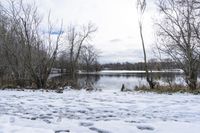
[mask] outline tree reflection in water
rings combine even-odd
[[[139,73],[135,74],[108,74],[104,75],[90,74],[79,74],[73,79],[70,78],[70,76],[64,75],[56,77],[55,76],[52,80],[56,82],[61,82],[61,83],[72,87],[76,89],[79,89],[84,88],[88,86],[93,86],[100,89],[120,89],[122,85],[123,84],[124,84],[130,88],[134,88],[135,86],[142,85],[146,85],[145,74]],[[182,84],[184,81],[183,75],[182,74],[172,73],[156,73],[152,75],[155,80],[161,84]]]

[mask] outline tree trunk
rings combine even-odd
[[[71,80],[75,79],[76,71],[76,66],[74,62],[71,62],[70,65],[70,73],[69,73],[71,78],[73,79]]]
[[[147,61],[146,53],[144,41],[142,31],[142,25],[140,21],[139,25],[140,31],[140,35],[142,43],[144,58],[145,69],[146,75],[146,79],[151,89],[153,89],[155,85],[155,83],[153,81],[153,79],[150,80],[148,68]]]
[[[191,74],[190,72],[186,78],[186,83],[187,83],[190,90],[196,90],[197,86],[197,73],[196,73],[192,71]]]

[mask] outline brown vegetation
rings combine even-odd
[[[181,85],[175,85],[169,86],[171,85],[156,85],[154,89],[150,89],[150,88],[144,85],[142,86],[136,86],[134,90],[136,91],[143,92],[153,92],[161,94],[165,94],[180,93],[187,93],[200,94],[200,86],[199,88],[195,90],[191,90],[189,87]]]

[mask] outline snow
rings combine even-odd
[[[5,90],[0,92],[0,133],[68,133],[66,132],[75,133],[173,133],[171,132],[180,133],[199,133],[200,129],[200,96],[189,94],[174,94],[172,95],[162,94],[131,92],[122,92],[110,90],[106,90],[94,92],[87,92],[83,90],[79,91],[73,90],[65,90],[63,94],[59,94],[54,92],[30,91],[13,91]]]
[[[145,73],[145,71],[141,70],[101,70],[103,71],[95,72],[89,72],[79,71],[79,74],[87,74],[102,75],[107,75],[114,74],[112,75],[125,74],[132,74]],[[157,70],[150,71],[153,73],[183,73],[183,70],[181,69],[168,69],[170,70],[165,69],[167,70],[155,71]]]

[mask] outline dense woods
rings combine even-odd
[[[40,25],[42,20],[38,13],[36,6],[28,4],[24,4],[23,1],[18,2],[12,1],[8,1],[8,7],[0,6],[0,35],[1,58],[2,62],[1,63],[1,71],[4,71],[1,76],[2,80],[15,82],[14,84],[21,86],[34,83],[37,88],[46,88],[46,83],[52,68],[58,52],[58,48],[60,44],[60,40],[62,29],[62,24],[60,29],[56,38],[55,42],[52,41],[52,35],[53,29],[49,14],[48,21],[48,26],[47,33],[42,34],[40,30]]]
[[[51,20],[51,15],[50,12],[47,21],[47,26],[44,31],[41,26],[43,22],[42,16],[38,13],[37,6],[33,4],[27,4],[23,0],[19,1],[7,1],[7,6],[0,5],[0,62],[1,60],[0,70],[1,84],[20,86],[29,86],[39,88],[46,88],[48,79],[53,67],[57,66],[63,70],[66,69],[73,78],[80,67],[77,66],[83,66],[88,71],[92,69],[92,65],[94,66],[98,64],[97,57],[98,59],[98,52],[92,45],[88,45],[90,40],[92,40],[92,35],[97,29],[94,25],[90,23],[86,25],[80,26],[69,26],[68,30],[65,31],[61,21],[61,23],[54,26]],[[61,45],[66,47],[67,50],[60,49]]]

